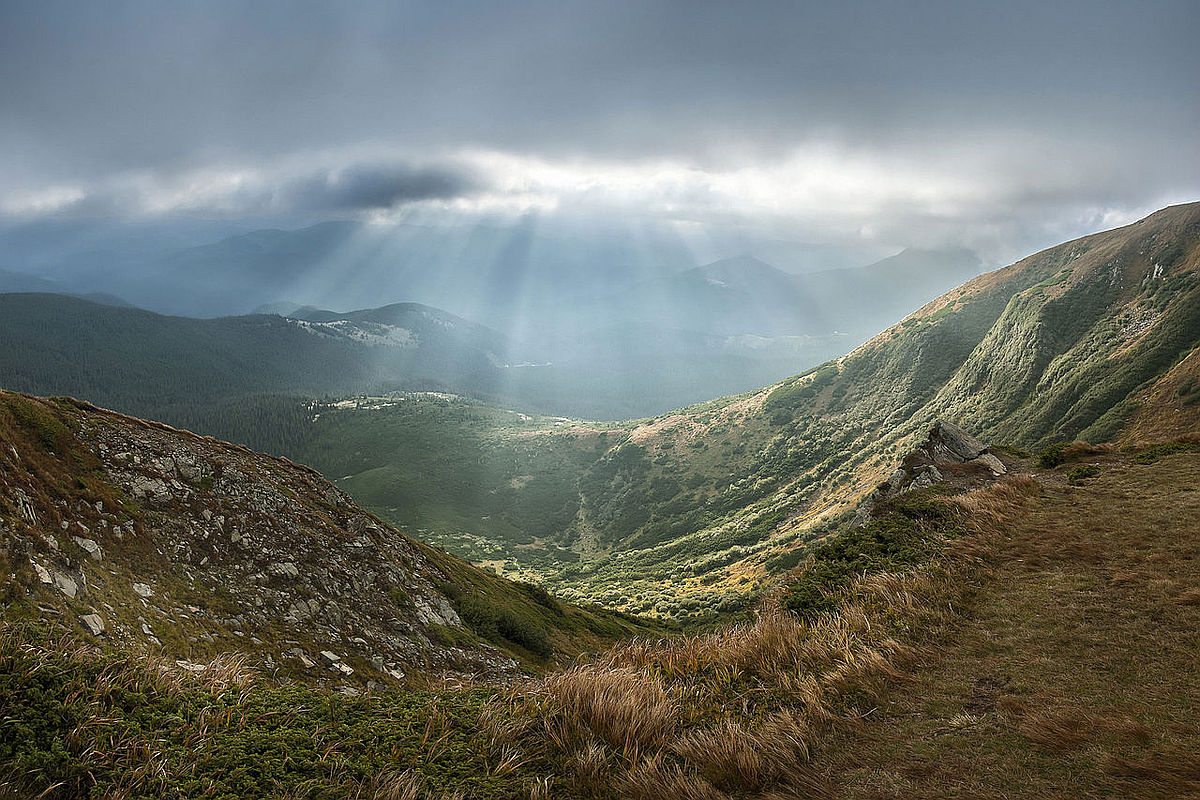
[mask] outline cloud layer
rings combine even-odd
[[[634,215],[708,224],[750,224],[803,236],[860,236],[905,244],[947,240],[1030,242],[1200,195],[1199,126],[1200,6],[1186,0],[1154,0],[1138,4],[1095,2],[760,4],[693,2],[328,3],[76,2],[5,2],[0,13],[0,214],[15,220],[49,215],[150,216],[168,214],[293,218],[542,210]]]

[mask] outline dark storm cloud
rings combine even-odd
[[[356,165],[346,168],[287,181],[280,191],[281,210],[287,210],[337,213],[391,209],[409,203],[430,200],[449,200],[470,195],[482,189],[481,181],[464,170],[445,166],[422,168],[392,165]]]

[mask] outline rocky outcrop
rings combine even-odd
[[[60,438],[51,443],[9,431],[0,451],[0,557],[7,557],[25,594],[49,615],[76,619],[81,629],[118,645],[164,648],[172,658],[197,662],[228,649],[252,653],[264,668],[323,681],[388,682],[408,674],[506,679],[517,671],[514,660],[468,633],[441,588],[451,580],[429,551],[361,509],[313,470],[222,442],[78,404],[70,412],[71,430],[47,427]],[[19,398],[36,412],[58,413],[44,401],[0,392],[0,400]]]
[[[900,466],[860,504],[854,523],[856,527],[869,521],[873,509],[880,501],[905,491],[933,486],[946,480],[945,472],[956,467],[969,471],[978,470],[995,477],[1006,474],[1008,469],[1001,459],[991,452],[990,447],[955,424],[944,420],[938,420],[932,425],[924,442],[906,456]]]

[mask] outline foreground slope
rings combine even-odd
[[[1195,658],[1200,649],[1200,543],[1194,524],[1200,517],[1200,445],[1188,451],[1156,458],[1162,447],[1140,453],[1088,453],[1043,480],[1040,500],[1013,510],[1002,519],[1003,534],[990,537],[960,622],[925,647],[925,656],[902,688],[890,693],[865,723],[845,729],[828,742],[826,768],[842,798],[984,796],[1057,797],[1108,796],[1150,798],[1200,795],[1200,710],[1195,701]],[[1095,474],[1064,481],[1071,470]]]
[[[3,617],[57,619],[112,645],[194,662],[230,651],[250,651],[255,665],[311,680],[344,682],[349,688],[470,673],[504,679],[519,671],[518,659],[534,666],[643,628],[636,623],[566,607],[533,587],[512,585],[414,541],[365,512],[313,470],[214,440],[67,400],[46,400],[0,391],[0,528],[5,575]]]
[[[1195,438],[1127,450],[1076,444],[1057,453],[1066,463],[1048,472],[1029,460],[1006,457],[1007,476],[971,469],[876,502],[863,525],[831,536],[748,620],[697,636],[629,642],[503,692],[468,686],[354,696],[249,674],[235,662],[218,660],[193,673],[137,655],[114,656],[80,643],[84,635],[0,625],[0,697],[9,723],[0,728],[0,785],[16,794],[228,797],[307,796],[388,799],[535,798],[700,800],[861,797],[1183,797],[1200,791],[1200,711],[1192,701],[1200,588],[1193,520],[1199,512],[1200,446]]]

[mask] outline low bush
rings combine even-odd
[[[783,594],[783,605],[803,618],[834,609],[838,602],[837,591],[856,577],[865,573],[896,571],[927,559],[933,551],[935,531],[942,536],[958,532],[963,511],[931,491],[916,491],[900,495],[881,504],[875,519],[862,527],[846,530],[813,549],[811,562]]]
[[[477,735],[481,710],[494,694],[488,690],[410,691],[398,694],[350,697],[297,684],[279,685],[258,679],[235,658],[215,661],[195,675],[171,664],[125,653],[103,652],[59,632],[6,625],[0,632],[0,704],[5,724],[0,725],[0,795],[68,800],[89,797],[118,797],[135,800],[169,797],[201,797],[225,800],[272,797],[345,798],[387,797],[379,776],[403,773],[436,797],[456,791],[459,797],[528,798],[530,789],[523,773],[502,769],[502,754],[490,753]]]
[[[1176,441],[1156,444],[1146,448],[1137,454],[1136,461],[1140,464],[1151,464],[1166,456],[1188,452],[1200,452],[1200,442],[1182,439]]]
[[[1070,483],[1075,484],[1080,484],[1086,479],[1098,476],[1101,470],[1098,466],[1092,465],[1078,465],[1068,470],[1066,474]]]

